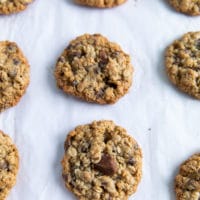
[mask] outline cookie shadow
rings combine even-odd
[[[165,66],[165,54],[166,48],[165,48],[161,50],[160,53],[161,56],[157,57],[159,58],[157,62],[157,67],[158,65],[157,72],[161,81],[165,83],[165,85],[170,86],[172,89],[173,87],[173,86],[169,80],[166,73]]]
[[[178,173],[179,169],[177,167],[172,173],[172,177],[171,175],[172,179],[171,178],[168,184],[169,192],[170,196],[170,200],[175,200],[176,198],[174,186],[174,182],[175,178]]]
[[[170,11],[174,10],[171,5],[170,6],[169,0],[161,0],[161,1],[167,9],[172,10]]]
[[[75,6],[77,5],[74,0],[62,0],[69,3],[70,5]]]

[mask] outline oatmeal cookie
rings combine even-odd
[[[123,52],[121,48],[116,44],[109,41],[104,37],[99,34],[90,35],[86,34],[79,37],[72,41],[69,45],[64,51],[58,60],[56,66],[55,71],[55,75],[57,82],[58,87],[62,89],[66,93],[73,95],[89,102],[93,102],[101,104],[109,104],[114,103],[121,97],[127,93],[132,83],[133,69],[130,59],[129,55]]]
[[[129,196],[136,192],[137,187],[141,179],[142,171],[142,155],[140,147],[134,139],[127,134],[126,130],[121,127],[116,125],[111,121],[95,121],[90,124],[79,126],[69,133],[65,142],[65,153],[62,162],[63,171],[62,174],[67,188],[71,191],[81,200],[89,200],[93,199],[98,200],[106,200],[110,199],[115,200],[127,200]]]
[[[76,3],[87,6],[93,7],[104,8],[108,8],[120,5],[126,2],[126,0],[75,0]]]
[[[181,90],[198,99],[200,99],[200,32],[190,32],[186,34],[181,38],[182,39],[177,40],[167,48],[165,61],[166,69],[168,76],[172,83],[178,87]]]
[[[16,147],[13,143],[10,137],[2,132],[1,130],[0,133],[0,200],[5,200],[11,189],[15,184],[16,180],[17,172],[18,172],[19,158],[18,151]]]
[[[0,111],[4,111],[3,110],[12,106],[16,105],[24,93],[29,83],[29,65],[21,50],[19,48],[16,43],[7,41],[2,41],[4,42],[0,42]]]
[[[179,172],[175,179],[175,185],[176,199],[179,200],[199,200],[200,198],[200,153],[199,153],[192,156],[186,161],[181,165]]]
[[[186,14],[195,16],[196,15],[200,15],[200,0],[169,0],[169,3],[179,12],[185,13]]]
[[[10,14],[19,12],[25,9],[26,9],[26,7],[34,0],[0,0],[0,14]]]

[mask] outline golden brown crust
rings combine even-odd
[[[169,3],[179,12],[185,13],[185,14],[194,16],[199,15],[200,15],[200,0],[169,0]]]
[[[81,200],[89,200],[93,199],[98,200],[105,200],[109,199],[116,200],[125,200],[136,191],[142,175],[142,153],[140,148],[135,140],[127,134],[126,130],[110,121],[102,120],[104,121],[95,121],[90,124],[79,126],[69,133],[65,142],[65,154],[62,161],[63,172],[62,172],[66,187],[76,195]]]
[[[65,50],[58,60],[55,70],[55,75],[57,82],[58,87],[67,93],[80,98],[89,102],[93,102],[101,104],[109,104],[114,103],[120,98],[127,93],[132,83],[133,69],[130,59],[129,55],[123,52],[119,45],[115,43],[110,42],[104,37],[99,34],[90,35],[86,34],[74,39]]]
[[[34,0],[0,0],[0,14],[6,14],[6,15],[19,12],[22,11],[27,8],[27,6]]]
[[[28,62],[26,58],[24,56],[22,52],[15,42],[3,41],[1,42],[0,43],[0,111],[2,111],[8,108],[17,104],[25,92],[30,80],[29,75],[30,71]]]
[[[75,0],[76,3],[83,5],[92,7],[105,8],[109,8],[117,6],[122,4],[126,2],[128,0]]]
[[[200,154],[196,154],[192,156],[180,166],[180,169],[178,174],[175,179],[175,185],[176,199],[179,200],[199,200],[200,198]]]
[[[167,48],[166,53],[165,61],[166,71],[171,82],[184,92],[198,99],[200,99],[200,66],[199,68],[200,60],[200,32],[190,32],[186,34],[183,37],[178,40],[175,41]]]
[[[5,200],[11,189],[15,184],[19,166],[19,158],[18,151],[16,147],[13,143],[10,137],[2,132],[1,130],[0,133],[0,200]]]

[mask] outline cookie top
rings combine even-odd
[[[94,121],[93,123],[85,125],[79,126],[74,130],[69,133],[65,142],[65,152],[63,160],[62,159],[63,172],[62,172],[66,187],[76,195],[81,200],[89,200],[93,199],[98,200],[106,200],[110,199],[115,200],[126,200],[129,196],[135,192],[141,179],[142,169],[142,154],[140,148],[135,140],[127,134],[126,130],[121,127],[116,125],[111,121]]]
[[[65,50],[58,60],[55,70],[55,75],[57,82],[58,87],[65,91],[67,93],[75,96],[90,102],[93,102],[101,104],[109,104],[114,103],[127,92],[131,85],[132,84],[133,68],[131,64],[130,57],[125,53],[122,50],[117,44],[111,42],[106,38],[98,34],[91,35],[85,34],[73,40]]]
[[[26,7],[34,0],[0,0],[0,14],[10,14],[19,12],[25,9],[26,9]]]
[[[4,42],[0,42],[0,111],[4,111],[3,110],[12,106],[16,105],[24,93],[29,83],[29,65],[21,50],[19,48],[16,43],[11,42],[7,41],[2,41]]]
[[[175,180],[175,185],[176,199],[179,200],[199,200],[200,198],[200,153],[192,156],[186,161],[181,165],[180,170]]]
[[[16,147],[13,143],[10,137],[2,132],[1,130],[0,133],[0,199],[2,200],[6,199],[6,197],[13,186],[15,185],[17,173],[18,171],[19,162],[19,158],[18,151]]]
[[[180,89],[185,92],[198,99],[200,99],[200,44],[200,32],[190,32],[186,34],[181,38],[182,39],[177,40],[171,45],[167,48],[166,52],[166,56],[165,60],[166,70],[169,78],[172,82],[174,84]]]
[[[169,0],[169,3],[179,12],[185,13],[186,14],[195,16],[196,15],[200,15],[200,0]]]
[[[126,0],[75,0],[76,3],[87,6],[93,7],[104,8],[108,8],[112,7],[117,6],[126,2]]]

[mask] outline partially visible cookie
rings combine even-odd
[[[196,15],[200,15],[200,0],[169,0],[169,3],[179,12],[185,13],[186,14],[195,16]]]
[[[29,75],[30,71],[28,62],[27,60],[20,49],[15,42],[4,41],[0,43],[0,112],[9,107],[16,105],[24,93],[29,83]]]
[[[26,9],[26,7],[34,0],[0,0],[0,14],[10,14],[19,12],[25,9]]]
[[[175,185],[176,199],[179,200],[199,200],[200,198],[200,154],[196,154],[192,156],[186,161],[181,165],[180,170],[175,180]]]
[[[64,51],[58,60],[56,66],[55,71],[55,75],[57,82],[58,87],[67,93],[80,98],[87,101],[102,104],[109,104],[114,103],[120,98],[127,93],[132,83],[133,69],[132,64],[131,66],[130,56],[123,52],[120,46],[115,43],[108,41],[108,39],[99,34],[90,35],[86,34],[81,36],[70,42],[68,46]]]
[[[108,8],[112,7],[117,6],[126,2],[128,0],[75,0],[76,3],[87,6],[93,7],[104,8]]]
[[[11,189],[15,184],[16,180],[16,178],[19,166],[19,158],[18,151],[16,147],[13,143],[10,137],[2,132],[1,130],[0,133],[0,200],[5,200]]]
[[[200,32],[190,32],[186,34],[183,37],[178,40],[175,41],[167,48],[165,61],[166,69],[168,76],[172,83],[178,87],[181,90],[198,99],[200,99]]]
[[[111,199],[114,200],[127,200],[129,196],[135,192],[141,179],[142,171],[142,155],[140,147],[134,139],[127,134],[126,130],[121,127],[116,125],[111,121],[95,121],[89,124],[76,127],[75,130],[71,131],[67,137],[65,143],[65,153],[62,162],[63,171],[62,174],[65,182],[65,186],[76,195],[79,200],[107,200]]]

